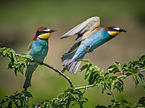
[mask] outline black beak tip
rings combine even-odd
[[[120,32],[128,32],[126,30],[122,29],[120,29]]]
[[[123,32],[128,32],[125,30],[123,30]]]
[[[58,30],[50,30],[50,33],[57,31]]]

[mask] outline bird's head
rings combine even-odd
[[[121,32],[125,32],[127,31],[118,27],[110,26],[105,28],[104,28],[108,33],[111,37],[115,37],[116,36]]]
[[[52,32],[56,31],[57,30],[52,30],[48,28],[44,27],[39,27],[36,32],[36,34],[33,40],[36,40],[37,36],[38,37],[41,39],[48,39],[50,36]]]

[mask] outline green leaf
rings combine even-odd
[[[31,56],[27,54],[21,54],[23,55],[17,54],[16,54],[14,50],[10,48],[2,47],[4,48],[0,48],[0,54],[3,56],[7,56],[9,59],[8,69],[14,69],[14,72],[17,77],[18,72],[21,72],[23,75],[23,71],[27,64],[28,65],[29,64]]]
[[[115,62],[113,63],[119,66],[122,67],[122,64],[118,62]]]
[[[125,74],[127,76],[133,75],[132,74],[132,73],[130,71]]]
[[[103,105],[98,105],[94,108],[109,108]]]
[[[4,56],[6,55],[8,51],[6,50],[5,49],[2,53],[3,57]]]
[[[8,69],[13,69],[13,64],[12,66],[11,61],[8,65]]]
[[[120,100],[124,103],[129,103],[129,102],[125,100]]]
[[[8,104],[8,108],[12,108],[12,102],[11,100]]]
[[[138,104],[138,105],[142,104],[140,105],[145,106],[145,97],[143,97],[139,99]]]
[[[32,94],[30,92],[26,91],[22,91],[21,93],[26,95],[26,96],[30,98],[31,96],[32,98]]]
[[[23,63],[19,66],[19,70],[23,75],[23,71],[25,67],[25,64]]]
[[[93,84],[95,80],[94,73],[95,75],[95,72],[91,72],[88,79],[89,83],[89,85]]]
[[[143,83],[145,83],[144,76],[143,74],[139,73],[138,75]]]
[[[136,88],[139,83],[138,78],[137,80],[137,75],[132,74],[133,79],[135,82],[135,86]]]
[[[16,77],[18,72],[19,72],[18,68],[15,68],[14,70]]]
[[[107,93],[107,95],[113,95],[111,93]]]
[[[119,70],[118,66],[114,65],[111,65],[111,66],[106,69],[109,70],[110,73],[114,73],[114,74],[121,71]]]
[[[140,57],[139,60],[140,61],[142,62],[145,61],[145,55],[144,55]]]
[[[104,76],[108,76],[110,74],[108,72],[104,74]]]
[[[117,76],[111,76],[109,77],[113,80],[116,80],[117,78]]]
[[[145,90],[145,86],[143,86],[144,92]]]
[[[114,103],[116,101],[114,100],[110,100]]]
[[[91,62],[87,59],[79,59],[79,61],[87,62],[89,63]]]
[[[3,99],[0,103],[3,104],[8,101],[10,100],[7,98],[5,99]]]
[[[88,68],[88,64],[86,64],[82,66],[80,70],[81,73],[83,70]]]
[[[102,84],[102,94],[103,94],[107,87],[106,83],[102,83],[101,86]]]

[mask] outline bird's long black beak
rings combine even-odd
[[[49,33],[51,33],[56,31],[58,30],[50,30]]]
[[[126,30],[122,29],[120,29],[119,32],[126,32]]]

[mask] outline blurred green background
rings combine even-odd
[[[24,0],[0,0],[0,43],[4,43],[1,46],[9,47],[13,49],[18,53],[26,53],[28,44],[32,39],[38,27],[43,26],[58,30],[57,32],[53,33],[49,41],[49,52],[44,62],[49,64],[60,70],[63,68],[60,59],[62,55],[74,42],[75,37],[71,37],[67,39],[60,40],[59,38],[65,33],[73,27],[90,17],[95,16],[99,16],[101,19],[101,26],[109,26],[113,25],[127,30],[127,33],[122,33],[114,39],[110,41],[98,48],[92,53],[85,56],[85,59],[89,59],[92,63],[98,66],[103,69],[106,69],[108,66],[113,64],[113,61],[118,61],[124,63],[137,58],[137,56],[145,55],[145,7],[144,9],[145,0]],[[28,90],[32,93],[33,97],[30,101],[31,104],[35,104],[47,99],[51,99],[57,97],[59,93],[62,93],[69,85],[67,81],[59,75],[51,70],[43,66],[39,66],[33,75],[32,82],[32,86]],[[15,91],[19,91],[23,90],[22,88],[24,80],[24,75],[19,73],[17,77],[14,75],[13,70],[7,70],[8,59],[1,57],[0,60],[0,101],[7,95],[13,94]],[[145,96],[145,93],[140,83],[139,88],[135,88],[133,80],[130,78],[125,80],[125,88],[123,93],[115,92],[118,100],[126,99],[131,102],[135,103],[140,97]],[[111,97],[101,93],[101,87],[96,87],[92,89],[88,89],[85,95],[89,100],[85,107],[90,106],[90,108],[94,107],[99,104],[108,105],[110,102]],[[72,80],[76,87],[85,85],[88,83],[84,79],[84,73],[79,73],[76,75],[66,73]]]

